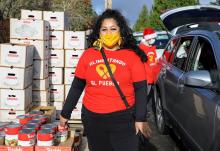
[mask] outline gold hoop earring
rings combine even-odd
[[[121,46],[121,45],[123,41],[122,42],[122,38],[121,36],[118,42],[118,45]]]

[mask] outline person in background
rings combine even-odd
[[[88,39],[89,47],[82,55],[78,63],[75,73],[75,77],[73,81],[69,92],[60,115],[60,125],[65,127],[73,109],[76,105],[79,98],[85,88],[85,94],[83,98],[82,116],[82,120],[88,141],[88,146],[90,151],[138,151],[138,141],[137,133],[140,132],[146,137],[151,137],[151,130],[146,119],[147,107],[146,109],[147,90],[146,77],[143,62],[148,60],[146,54],[136,46],[136,41],[132,35],[132,31],[127,24],[125,19],[118,10],[107,9],[99,16]],[[100,50],[101,48],[105,53],[113,74],[124,94],[129,104],[129,108],[126,107],[111,79],[102,57]]]
[[[154,44],[156,40],[157,35],[153,28],[145,28],[143,32],[143,40],[142,38],[140,45],[139,43],[139,48],[143,50],[146,54],[148,58],[147,64],[146,62],[145,65],[145,69],[147,74],[145,75],[148,77],[146,77],[148,85],[148,89],[149,99],[153,96],[153,88],[152,88],[156,81],[157,77],[159,73],[157,62],[156,46]]]

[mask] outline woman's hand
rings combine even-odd
[[[60,122],[58,126],[58,129],[68,129],[69,127],[67,122],[69,121],[60,115]]]
[[[150,138],[151,136],[152,131],[151,130],[148,123],[146,122],[135,122],[136,134],[140,131],[146,138]]]

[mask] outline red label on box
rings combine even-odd
[[[0,151],[34,151],[34,146],[26,146],[28,147],[24,146],[0,146]]]
[[[71,151],[71,148],[73,147],[67,146],[35,146],[35,151],[46,151],[44,150],[49,151]]]

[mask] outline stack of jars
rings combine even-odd
[[[22,146],[35,146],[33,145],[42,146],[52,146],[57,144],[55,143],[58,143],[66,141],[68,137],[68,129],[59,129],[56,123],[47,123],[48,119],[41,111],[33,111],[35,112],[31,112],[27,115],[21,115],[17,116],[19,123],[12,123],[8,125],[4,128],[5,136],[5,145],[10,146],[17,146],[15,145]]]

